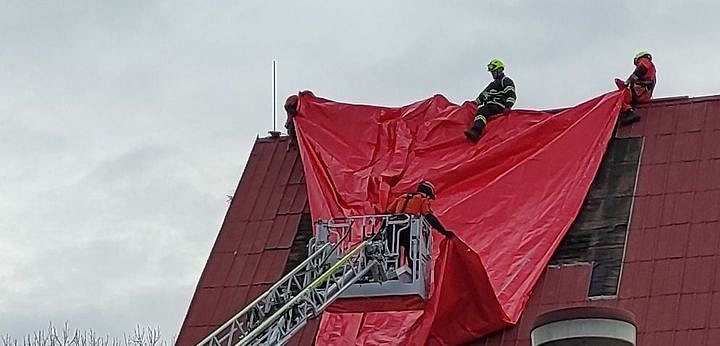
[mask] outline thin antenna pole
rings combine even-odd
[[[277,119],[277,92],[276,71],[276,61],[274,58],[272,61],[272,72],[273,80],[272,84],[273,92],[272,90],[273,100],[273,132],[277,132],[276,123],[277,125],[276,117]]]

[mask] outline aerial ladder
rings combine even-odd
[[[427,300],[430,278],[432,239],[428,222],[422,216],[398,215],[374,215],[336,218],[315,223],[315,237],[309,241],[307,258],[248,305],[200,342],[198,346],[284,345],[311,319],[319,316],[327,307],[340,298],[416,295]],[[411,263],[401,267],[400,232],[409,232]]]

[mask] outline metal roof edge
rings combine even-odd
[[[639,108],[657,107],[664,106],[671,104],[696,103],[701,102],[720,101],[720,94],[713,95],[707,95],[691,97],[686,95],[678,96],[670,96],[666,97],[654,98],[647,104],[641,105]],[[555,114],[573,107],[562,107],[560,108],[554,108],[542,110],[540,111]]]

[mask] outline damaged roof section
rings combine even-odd
[[[631,209],[642,147],[642,138],[613,138],[580,212],[552,259],[550,265],[585,263],[591,263],[593,267],[588,296],[611,296],[616,295],[627,235]]]

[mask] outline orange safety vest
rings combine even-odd
[[[638,67],[642,66],[646,71],[643,76],[637,76],[639,79],[637,83],[644,86],[651,92],[652,92],[656,83],[656,69],[654,65],[649,58],[645,57],[638,59],[636,66]]]
[[[395,214],[425,215],[433,213],[430,208],[430,199],[419,193],[406,193],[408,194],[396,198],[387,208],[387,212]]]

